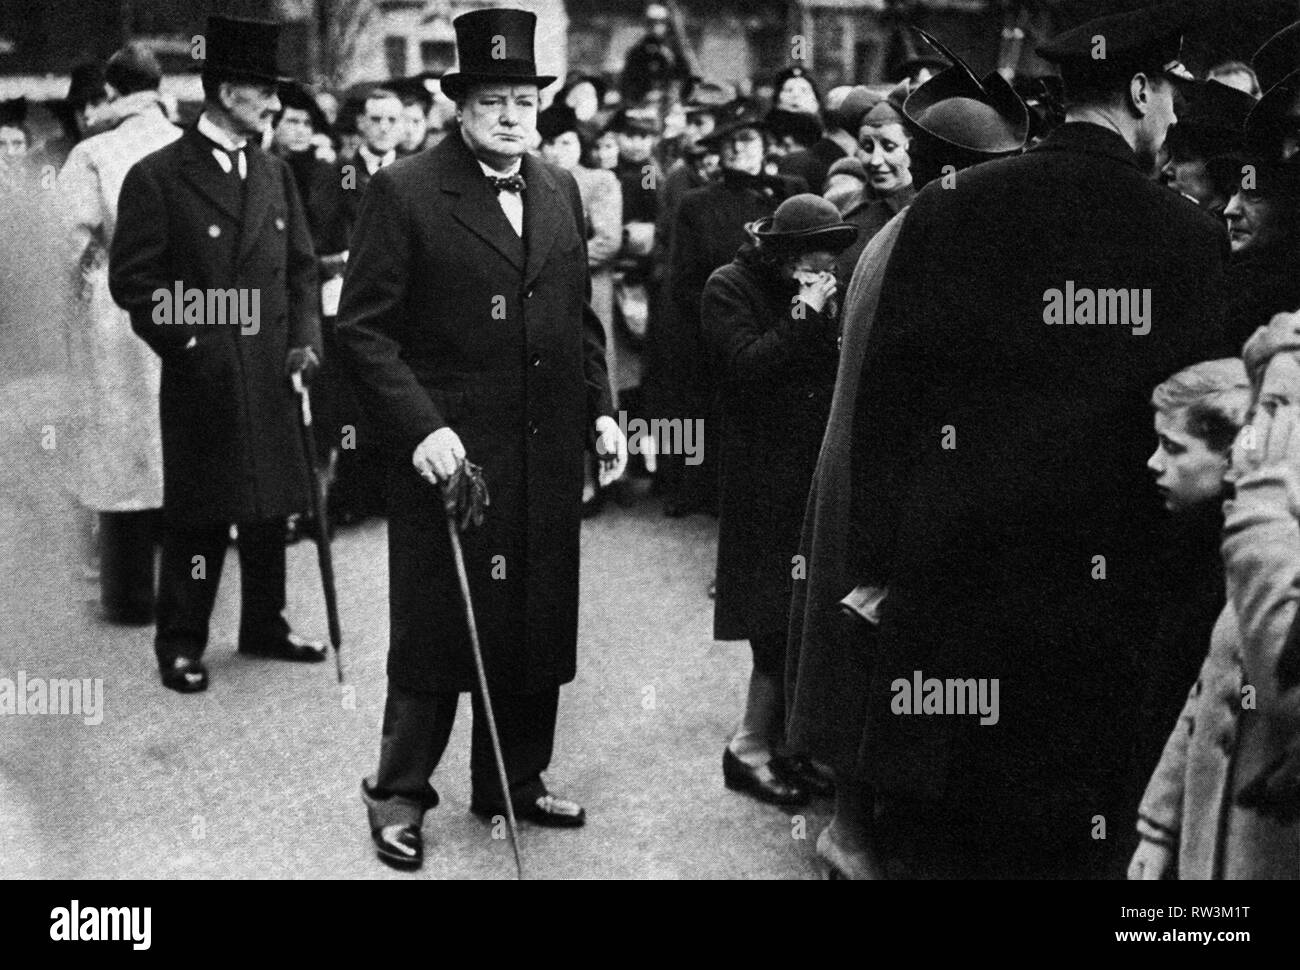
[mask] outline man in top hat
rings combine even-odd
[[[518,10],[484,9],[455,18],[460,70],[442,77],[442,89],[456,101],[459,130],[433,148],[383,169],[372,178],[353,237],[339,318],[339,339],[360,395],[384,440],[388,471],[390,622],[387,698],[378,769],[362,786],[378,856],[393,865],[412,867],[422,862],[421,818],[439,800],[429,781],[449,740],[460,692],[473,691],[472,812],[489,819],[504,813],[439,486],[468,462],[481,466],[491,500],[481,523],[463,534],[465,566],[513,804],[518,818],[543,826],[579,827],[586,817],[579,804],[550,794],[541,775],[551,761],[559,687],[576,676],[580,512],[584,450],[590,440],[605,459],[601,484],[621,474],[627,448],[612,414],[602,326],[589,307],[585,221],[578,189],[571,175],[531,155],[540,89],[555,79],[539,75],[533,58],[534,14]]]
[[[110,254],[109,281],[114,300],[130,314],[132,329],[160,356],[164,528],[155,647],[164,686],[180,692],[204,691],[209,680],[202,659],[231,525],[237,523],[241,573],[240,654],[251,657],[315,663],[325,659],[325,645],[294,636],[283,614],[286,605],[285,518],[306,510],[310,488],[297,422],[297,402],[289,376],[298,371],[309,381],[320,361],[320,329],[316,263],[306,217],[289,166],[258,147],[278,109],[277,24],[212,16],[207,26],[203,112],[179,139],[136,162],[124,179]]]
[[[1224,355],[1219,304],[1227,237],[1214,218],[1147,177],[1174,116],[1174,85],[1185,73],[1176,60],[1190,7],[1168,4],[1091,21],[1044,44],[1039,52],[1060,65],[1067,99],[1067,120],[1030,153],[977,166],[924,187],[909,208],[884,275],[855,404],[850,583],[885,589],[868,696],[863,764],[891,827],[893,849],[908,843],[932,871],[979,876],[1118,876],[1130,844],[1117,824],[1133,805],[1129,757],[1142,716],[1135,703],[1144,643],[1162,596],[1156,564],[1161,511],[1144,466],[1151,447],[1149,389],[1184,365]],[[925,683],[984,688],[984,714],[936,699]]]

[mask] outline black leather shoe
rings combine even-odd
[[[249,644],[240,643],[239,652],[243,655],[294,662],[305,662],[312,663],[324,661],[327,657],[327,645],[317,641],[307,640],[289,632],[282,640]]]
[[[783,780],[774,773],[770,764],[755,768],[745,764],[727,748],[724,752],[723,765],[724,784],[729,789],[747,794],[761,801],[780,806],[800,806],[808,803],[809,795],[803,788]]]
[[[517,820],[526,821],[539,826],[554,828],[573,828],[582,827],[585,823],[585,810],[575,802],[549,794],[540,796],[531,804],[515,806]],[[485,819],[490,819],[497,815],[504,815],[505,811],[504,806],[496,809],[491,809],[481,805],[471,804],[471,812]]]
[[[172,690],[182,693],[193,693],[205,691],[208,685],[208,673],[201,661],[184,657],[176,657],[159,668],[163,685]]]
[[[409,870],[418,869],[423,863],[423,839],[419,826],[412,824],[395,824],[372,830],[372,838],[379,858],[394,868]]]
[[[804,755],[787,755],[773,758],[771,765],[776,775],[791,784],[804,789],[813,797],[829,797],[835,794],[834,778],[831,772]]]

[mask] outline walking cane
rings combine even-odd
[[[313,429],[309,393],[298,370],[292,373],[293,388],[300,398],[300,428],[308,465],[308,473],[311,486],[311,508],[317,524],[316,546],[325,599],[329,632],[334,649],[338,683],[345,683],[341,656],[341,631],[338,612],[325,489],[318,471],[317,452]]]
[[[502,752],[490,697],[459,532],[471,523],[480,524],[482,517],[482,507],[489,503],[480,468],[464,460],[442,485],[447,526],[464,606],[483,707],[506,809],[506,815],[518,880],[524,878],[515,816]]]

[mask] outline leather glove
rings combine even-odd
[[[285,373],[286,377],[291,377],[294,372],[301,372],[303,385],[309,386],[319,369],[320,363],[312,347],[296,347],[289,349],[286,359]]]
[[[471,525],[481,525],[485,508],[490,505],[490,499],[481,467],[462,459],[453,475],[441,484],[446,514],[455,521],[459,532],[463,532]]]

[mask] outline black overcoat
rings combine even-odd
[[[749,250],[712,274],[704,290],[701,313],[705,340],[717,368],[719,414],[723,424],[714,638],[724,640],[786,636],[793,578],[800,569],[795,562],[808,491],[825,427],[835,380],[837,353],[836,321],[829,312],[816,313],[803,302],[792,303],[797,287],[757,261]]]
[[[872,783],[887,794],[945,799],[986,831],[1000,831],[1005,852],[1057,853],[1083,865],[1098,864],[1121,840],[1095,838],[1095,816],[1129,818],[1133,807],[1122,802],[1132,733],[1143,721],[1134,694],[1162,579],[1156,568],[1163,513],[1144,464],[1153,446],[1149,397],[1154,386],[1184,366],[1223,354],[1221,285],[1228,241],[1223,227],[1193,204],[1147,179],[1123,138],[1099,126],[1068,122],[1025,156],[986,163],[960,173],[953,188],[933,183],[917,194],[890,260],[861,375],[854,427],[853,546],[858,580],[888,584],[869,702],[868,757]],[[1150,290],[1151,330],[1139,337],[1129,325],[1047,325],[1044,294],[1069,282],[1078,287]],[[999,679],[1000,720],[981,727],[976,716],[895,713],[893,683],[923,677]]]
[[[390,682],[415,691],[464,691],[475,687],[474,666],[439,492],[412,468],[412,452],[426,436],[448,425],[460,436],[470,461],[482,466],[492,499],[483,523],[464,532],[464,551],[488,677],[506,693],[531,693],[570,681],[575,674],[583,453],[596,417],[611,414],[602,326],[587,302],[589,287],[583,212],[573,177],[531,156],[525,158],[524,239],[517,237],[473,154],[455,133],[431,150],[400,160],[372,177],[352,239],[339,316],[338,336],[363,402],[383,438],[389,465]]]
[[[247,182],[223,170],[213,156],[211,143],[191,127],[178,140],[140,160],[127,174],[120,196],[118,222],[110,253],[109,285],[115,301],[130,313],[132,327],[162,358],[160,406],[164,470],[164,510],[173,522],[192,524],[271,519],[307,510],[310,487],[297,422],[297,401],[284,370],[289,347],[311,346],[321,356],[318,276],[308,223],[287,163],[250,145],[246,150]],[[178,282],[184,290],[238,290],[258,296],[260,316],[255,334],[235,325],[156,324],[157,290],[173,293]]]

